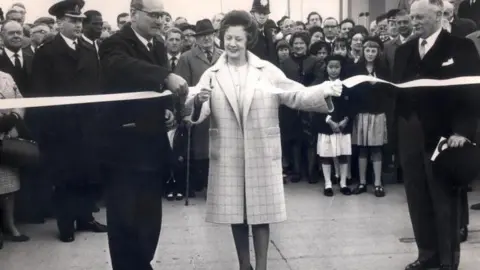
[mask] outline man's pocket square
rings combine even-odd
[[[444,66],[448,66],[454,64],[454,62],[452,58],[451,58],[445,62],[442,63],[442,68]]]

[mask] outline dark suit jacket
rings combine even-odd
[[[476,1],[473,5],[470,5],[470,0],[466,0],[461,3],[460,3],[458,11],[458,17],[473,20],[476,24],[477,28],[479,28],[480,26],[480,1]]]
[[[10,74],[13,78],[22,96],[28,95],[30,87],[30,79],[32,72],[32,67],[33,55],[27,49],[22,49],[23,57],[23,66],[22,70],[17,70],[11,61],[6,54],[4,49],[0,49],[0,71]]]
[[[454,19],[451,24],[452,29],[451,30],[451,34],[458,37],[465,37],[470,34],[476,31],[477,27],[476,28],[476,24],[473,20],[464,18],[457,18],[459,17],[455,18]]]
[[[441,136],[448,137],[455,133],[473,139],[476,128],[476,122],[469,99],[469,92],[473,87],[433,87],[402,90],[397,89],[396,108],[396,115],[408,119],[415,112],[420,120],[425,138],[424,149],[428,152],[432,152]],[[462,76],[480,75],[480,60],[477,56],[476,50],[472,42],[464,38],[454,37],[443,29],[435,43],[421,61],[419,54],[419,38],[414,38],[398,48],[395,55],[394,70],[392,74],[393,81],[399,83],[422,78],[439,79],[445,79]],[[453,61],[452,65],[442,66],[449,60]]]
[[[100,154],[104,162],[112,165],[125,167],[133,169],[162,170],[168,161],[170,149],[165,126],[165,107],[170,98],[154,98],[156,99],[137,100],[106,103],[100,105],[99,111],[99,144]],[[104,93],[108,94],[147,91],[155,91],[162,92],[165,80],[170,73],[168,66],[165,45],[154,39],[153,50],[149,52],[146,47],[137,37],[131,27],[124,27],[101,44],[99,53],[102,67],[102,77],[104,88]]]
[[[271,63],[276,65],[278,61],[277,51],[275,46],[272,32],[267,30],[268,31],[264,31],[264,34],[259,33],[258,39],[255,45],[249,50],[253,53],[258,57],[264,60],[271,62]]]

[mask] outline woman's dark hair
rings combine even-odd
[[[341,29],[341,26],[346,23],[351,23],[352,25],[352,27],[356,25],[355,21],[351,20],[353,19],[347,18],[343,20],[342,20],[339,25]]]
[[[306,25],[301,21],[296,21],[295,24],[297,26],[302,26],[303,30],[307,29],[306,28]]]
[[[334,50],[338,43],[339,44],[344,44],[347,49],[347,52],[351,51],[350,50],[350,45],[347,38],[339,37],[340,38],[336,38],[335,41],[334,40],[331,50],[332,48],[332,54]]]
[[[362,25],[355,25],[350,31],[348,34],[348,37],[350,41],[351,41],[354,36],[359,33],[362,34],[366,39],[369,35],[369,31]]]
[[[327,69],[329,61],[339,61],[341,66],[341,70],[339,75],[339,79],[344,79],[346,76],[346,72],[345,68],[346,62],[346,58],[340,55],[332,55],[334,54],[327,56],[324,61],[325,65],[324,76],[328,81],[329,76],[328,75],[328,69]]]
[[[290,46],[293,47],[293,44],[296,38],[299,38],[303,40],[307,46],[309,45],[310,41],[310,36],[308,32],[306,31],[297,31],[292,34],[289,41]]]
[[[286,48],[290,50],[290,47],[287,41],[283,39],[282,39],[276,42],[276,48],[277,54],[280,49]]]
[[[257,23],[254,19],[251,14],[245,11],[239,10],[234,10],[227,13],[221,23],[219,30],[219,37],[221,42],[221,46],[224,47],[224,37],[226,30],[230,27],[239,26],[243,27],[247,35],[247,49],[254,47],[258,39],[258,35],[259,31]]]
[[[324,37],[324,32],[322,27],[318,26],[314,26],[310,28],[309,27],[309,31],[308,29],[310,36],[312,36],[317,32],[321,32]]]
[[[311,55],[317,55],[320,50],[324,48],[325,48],[329,55],[330,55],[332,50],[330,44],[324,41],[321,41],[321,40],[312,44],[309,51]]]
[[[378,37],[374,36],[373,37],[369,37],[365,39],[363,43],[362,50],[364,50],[366,46],[375,48],[376,47],[378,48],[378,52],[376,57],[374,61],[374,69],[385,69],[388,67],[387,66],[383,60],[384,59],[382,55],[383,46],[383,42]],[[363,66],[367,65],[366,64],[366,60],[364,56],[364,53],[362,53],[360,58],[358,62],[358,65]]]

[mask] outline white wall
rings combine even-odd
[[[223,3],[223,11],[226,12],[233,9],[243,9],[249,11],[253,0],[164,0],[166,10],[171,13],[174,18],[178,16],[186,17],[192,23],[203,18],[210,18],[216,13],[220,12]],[[324,17],[332,16],[338,18],[339,14],[339,0],[291,0],[291,17],[296,20],[300,20],[305,21],[307,14],[311,11],[317,11]],[[103,13],[104,19],[108,21],[115,27],[116,25],[116,16],[120,13],[129,11],[130,0],[85,0],[86,4],[83,10],[95,9]],[[25,4],[27,8],[27,22],[32,22],[37,18],[41,16],[49,16],[48,11],[49,7],[59,0],[0,0],[0,5],[5,12],[14,2],[21,2]],[[276,21],[287,13],[287,0],[270,0],[271,18]],[[355,2],[360,0],[353,0]]]

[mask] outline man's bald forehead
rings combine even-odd
[[[11,30],[16,28],[23,29],[22,25],[18,22],[13,20],[9,20],[4,23],[3,22],[2,30]]]
[[[134,7],[136,7],[142,9],[158,11],[163,11],[164,9],[164,1],[162,0],[132,0],[131,6]]]
[[[50,27],[46,24],[36,24],[38,25],[34,25],[31,30],[32,33],[40,30],[44,30],[48,32],[50,31]]]

